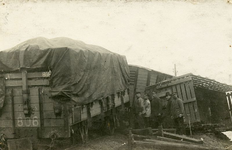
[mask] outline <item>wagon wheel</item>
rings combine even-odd
[[[113,118],[109,117],[108,116],[105,120],[105,128],[106,126],[105,130],[107,134],[112,135],[113,135],[115,130],[115,126]]]

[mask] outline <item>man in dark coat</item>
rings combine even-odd
[[[177,97],[177,93],[173,93],[173,97],[169,100],[168,107],[169,113],[172,119],[173,119],[177,134],[180,134],[181,135],[185,133],[184,126],[184,115],[183,117],[184,112],[184,108],[183,101],[179,98]]]
[[[154,125],[151,125],[155,128],[157,128],[162,125],[163,119],[164,119],[163,112],[163,104],[162,99],[161,99],[157,96],[156,92],[153,92],[152,96],[151,105],[151,116],[152,124]]]

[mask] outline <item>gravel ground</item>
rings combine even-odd
[[[70,147],[72,148],[65,149],[68,150],[78,150],[76,149],[85,150],[126,150],[127,148],[127,136],[119,133],[114,134],[116,135],[110,136],[99,136],[95,135],[95,137],[89,140],[89,142],[85,145],[81,145],[81,144]],[[217,137],[213,134],[196,134],[198,135],[194,135],[193,138],[200,139],[202,138],[204,142],[205,147],[206,146],[215,148],[216,147],[223,150],[223,149],[232,150],[232,146],[230,147],[232,144],[229,140],[224,140],[216,138]],[[147,148],[141,147],[137,147],[132,150],[159,150],[161,149]]]

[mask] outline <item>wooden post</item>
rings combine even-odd
[[[158,128],[158,134],[162,136],[163,137],[164,136],[163,133],[163,128],[161,124]]]
[[[128,149],[131,150],[133,149],[134,138],[131,130],[129,130],[129,134],[128,143]]]
[[[22,77],[22,90],[23,106],[24,114],[26,115],[30,115],[29,104],[29,91],[28,87],[27,74],[27,70],[24,68],[21,69]]]
[[[10,93],[12,104],[11,102],[12,108],[12,118],[13,122],[12,120],[13,128],[13,132],[15,133],[16,132],[15,127],[16,126],[15,121],[16,117],[15,119],[15,115],[14,102],[14,94],[13,89],[11,89],[11,93]],[[14,133],[14,138],[16,136]]]
[[[189,125],[190,135],[191,137],[192,135],[191,122],[190,119],[190,114],[186,114],[188,115],[188,118],[189,122],[188,120]]]

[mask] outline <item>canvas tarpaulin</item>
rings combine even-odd
[[[41,38],[30,39],[10,49],[4,51],[0,51],[0,70],[7,72],[18,71],[22,68],[25,68],[29,71],[51,71],[50,81],[51,93],[52,98],[61,96],[73,100],[79,104],[85,104],[93,101],[98,98],[107,96],[126,89],[128,88],[129,72],[129,68],[125,57],[115,53],[113,53],[101,47],[92,45],[88,45],[82,42],[66,38],[60,38],[48,39],[39,37]]]

